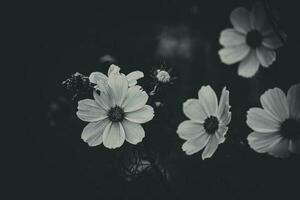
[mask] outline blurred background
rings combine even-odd
[[[14,178],[9,181],[12,196],[34,199],[185,199],[268,199],[272,197],[288,198],[298,194],[300,171],[300,156],[293,156],[284,160],[257,153],[251,150],[247,144],[246,137],[251,131],[246,124],[246,112],[250,107],[259,106],[259,97],[266,89],[277,87],[287,91],[290,86],[300,82],[299,43],[300,30],[296,20],[300,18],[296,1],[269,1],[271,7],[278,11],[280,18],[280,25],[288,36],[286,44],[278,50],[276,62],[269,68],[261,68],[253,79],[245,79],[237,76],[237,65],[229,66],[222,64],[217,53],[221,47],[218,41],[220,33],[224,28],[230,27],[229,14],[235,7],[242,6],[250,8],[254,1],[247,0],[209,1],[188,1],[170,0],[168,1],[125,1],[113,2],[98,1],[97,4],[67,3],[24,2],[15,5],[8,18],[12,31],[11,35],[17,42],[13,47],[21,67],[22,78],[20,84],[23,93],[24,114],[22,131],[16,143],[18,157],[11,160]],[[74,73],[78,72],[87,75],[94,71],[106,73],[110,63],[118,64],[124,73],[139,70],[144,71],[145,77],[140,83],[149,92],[153,86],[151,76],[153,69],[158,68],[163,64],[173,69],[172,73],[177,79],[156,97],[164,106],[158,110],[156,119],[146,125],[146,137],[144,142],[148,143],[153,151],[160,154],[160,163],[168,172],[168,187],[151,171],[146,171],[136,178],[120,176],[120,169],[113,164],[122,153],[134,147],[126,145],[116,151],[108,150],[101,145],[91,148],[79,138],[85,123],[79,120],[75,115],[77,103],[69,97],[60,83]],[[182,112],[182,104],[186,99],[196,97],[201,86],[210,84],[219,95],[225,85],[230,92],[230,102],[233,115],[226,142],[222,144],[212,158],[202,161],[201,152],[187,157],[181,150],[182,140],[177,137],[176,130],[179,123],[186,119]]]

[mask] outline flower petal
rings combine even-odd
[[[113,94],[114,100],[115,100],[115,104],[121,106],[121,104],[123,100],[127,94],[128,88],[128,82],[126,77],[124,74],[112,73],[109,76],[108,80],[108,84]]]
[[[202,154],[202,158],[203,160],[207,158],[209,158],[214,154],[217,149],[219,142],[219,141],[216,136],[217,135],[212,135],[210,138],[210,139],[205,148],[205,149]]]
[[[228,65],[230,65],[240,61],[245,58],[248,54],[250,50],[249,46],[245,44],[242,44],[242,45],[226,47],[220,50],[219,51],[218,53],[222,62]]]
[[[267,19],[265,11],[262,3],[258,2],[253,5],[252,10],[250,14],[250,21],[252,29],[255,29],[261,32],[265,27],[268,22]]]
[[[218,117],[221,123],[225,125],[229,124],[229,123],[231,119],[231,112],[229,112],[230,107],[229,102],[229,91],[228,91],[225,86],[222,91],[221,97],[219,102],[218,111]]]
[[[187,141],[182,145],[182,149],[187,155],[191,155],[199,151],[204,148],[207,143],[208,143],[210,136],[210,135],[206,134],[201,134],[201,135],[197,137]]]
[[[263,67],[267,67],[271,65],[276,59],[276,54],[274,50],[271,50],[264,47],[260,47],[256,49],[256,51],[257,57],[260,63]]]
[[[111,64],[108,70],[108,76],[110,76],[112,72],[117,73],[119,73],[120,69],[120,67],[116,65],[112,64]]]
[[[109,100],[109,96],[106,96],[108,95],[104,93],[100,93],[100,95],[96,93],[98,92],[94,91],[93,93],[93,97],[94,97],[96,103],[103,109],[107,111],[109,110],[111,106]]]
[[[122,123],[122,125],[124,129],[125,133],[125,137],[126,141],[132,144],[136,144],[142,141],[145,136],[145,132],[143,128],[140,124],[134,123],[127,120],[123,120]]]
[[[298,138],[298,139],[294,141],[292,140],[290,140],[289,149],[289,151],[293,153],[300,154],[300,138]]]
[[[177,129],[177,134],[178,134],[180,138],[187,140],[192,139],[196,137],[200,136],[200,135],[205,133],[205,130],[202,124],[194,122],[190,120],[186,120],[179,124],[178,128]]]
[[[248,11],[243,7],[238,7],[231,12],[230,16],[230,20],[235,29],[240,32],[246,34],[249,30],[250,32],[250,15]]]
[[[258,70],[259,66],[259,62],[255,52],[256,51],[252,50],[251,51],[239,65],[238,70],[238,75],[242,76],[243,77],[248,78],[253,77]]]
[[[260,98],[261,103],[264,109],[273,116],[273,118],[277,119],[278,121],[282,122],[289,117],[289,111],[288,104],[286,96],[282,90],[278,88],[273,88],[275,89],[270,89],[265,92]]]
[[[125,113],[125,118],[130,121],[132,122],[139,123],[145,123],[151,120],[154,116],[154,111],[152,107],[148,105],[145,105],[144,107],[138,110],[131,112]]]
[[[274,50],[281,47],[282,45],[283,47],[283,44],[279,37],[274,33],[273,34],[264,38],[262,42],[263,45],[268,48]]]
[[[200,90],[198,92],[198,97],[200,102],[207,114],[207,116],[217,116],[218,102],[217,97],[213,89],[208,85],[209,86],[202,86]]]
[[[94,122],[102,120],[106,118],[107,118],[107,112],[97,104],[94,100],[88,99],[83,99],[85,100],[80,100],[78,103],[78,107],[77,116],[83,121],[90,122]]]
[[[281,137],[279,133],[277,132],[266,133],[252,132],[252,133],[248,135],[247,139],[250,147],[254,150],[259,153],[265,153],[269,151],[271,146],[275,143],[281,139]]]
[[[274,143],[270,148],[268,152],[271,155],[275,157],[282,158],[286,158],[290,156],[289,147],[289,140],[284,138],[281,138],[281,139]]]
[[[183,104],[183,111],[186,116],[187,117],[192,120],[196,122],[203,123],[204,123],[204,120],[209,116],[207,116],[205,111],[203,107],[199,101],[198,99],[187,99]]]
[[[275,119],[266,111],[260,108],[251,108],[247,113],[247,121],[246,121],[249,127],[255,131],[264,133],[273,132],[279,131],[280,127],[280,123]]]
[[[81,139],[85,141],[84,142],[88,143],[89,146],[96,146],[101,144],[103,140],[102,135],[103,137],[103,133],[106,127],[109,123],[109,119],[105,119],[97,122],[92,122],[87,125],[83,130],[82,134],[81,135]]]
[[[97,84],[98,80],[99,81],[107,82],[107,78],[108,79],[106,75],[100,72],[92,72],[89,77],[89,81],[92,83]]]
[[[224,46],[228,47],[229,46],[234,46],[244,44],[246,42],[245,39],[245,35],[239,32],[234,29],[226,29],[222,31],[220,35],[219,43]]]
[[[223,125],[220,125],[216,133],[216,135],[219,140],[219,144],[224,142],[225,140],[225,136],[228,130],[228,127]]]
[[[124,107],[124,112],[130,112],[135,111],[142,108],[146,103],[148,100],[148,94],[144,91],[141,90],[143,89],[139,86],[133,86],[128,89],[128,92],[122,104],[123,109]]]
[[[137,80],[144,77],[144,73],[140,71],[135,71],[130,73],[126,76],[129,83],[129,87],[133,86],[137,84]]]
[[[119,123],[114,123],[110,122],[106,127],[103,134],[103,142],[104,146],[110,149],[114,149],[120,147],[124,143],[125,139],[125,133],[123,128],[121,124]]]
[[[287,95],[287,99],[289,106],[290,116],[291,118],[300,120],[300,84],[296,84],[296,85],[291,86],[289,90],[288,91]]]

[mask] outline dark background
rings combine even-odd
[[[218,42],[220,31],[230,26],[229,13],[238,6],[250,7],[254,1],[174,1],[130,1],[108,2],[100,1],[96,4],[23,2],[11,6],[11,10],[7,15],[8,31],[12,39],[8,41],[14,55],[12,62],[21,74],[21,78],[17,80],[22,97],[24,113],[20,127],[15,127],[20,134],[15,142],[9,168],[11,172],[7,182],[11,199],[27,198],[32,199],[175,199],[218,199],[258,199],[283,198],[288,199],[299,193],[300,159],[298,155],[284,160],[256,153],[248,147],[246,137],[251,131],[245,123],[247,110],[251,107],[259,105],[259,97],[267,88],[279,87],[285,91],[293,84],[299,83],[299,30],[298,26],[299,10],[296,1],[270,1],[272,7],[280,12],[280,25],[289,37],[285,45],[277,53],[277,61],[268,69],[261,68],[258,74],[252,79],[244,79],[237,76],[237,65],[227,66],[220,62],[217,52],[221,47]],[[75,117],[76,103],[66,96],[61,84],[69,75],[78,71],[87,75],[94,70],[106,73],[108,65],[98,60],[105,54],[112,55],[125,73],[135,70],[142,70],[147,77],[141,82],[149,91],[149,76],[153,67],[158,67],[163,63],[172,68],[177,78],[174,85],[165,90],[158,98],[168,106],[161,110],[161,116],[146,126],[147,134],[146,140],[156,151],[169,158],[167,166],[172,176],[170,183],[171,191],[166,191],[159,179],[151,174],[145,174],[131,182],[124,181],[110,164],[115,158],[115,153],[101,146],[90,148],[80,139],[81,131],[85,124]],[[196,97],[198,88],[209,83],[219,95],[224,85],[229,89],[233,116],[226,142],[219,146],[218,150],[211,159],[201,161],[201,152],[187,157],[181,150],[182,140],[178,139],[175,132],[178,124],[185,119],[182,113],[182,102],[189,98]],[[159,51],[160,37],[169,36],[177,45],[165,55],[165,50]],[[182,41],[186,46],[178,45]],[[59,105],[59,109],[55,109],[54,105]]]

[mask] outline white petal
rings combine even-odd
[[[125,133],[125,137],[126,141],[132,144],[136,144],[142,141],[145,136],[145,132],[143,128],[140,124],[134,123],[127,120],[123,120],[122,123],[122,125],[124,129]]]
[[[97,104],[103,109],[107,111],[109,110],[111,106],[109,100],[108,102],[109,97],[107,97],[107,94],[103,93],[100,93],[100,95],[96,93],[98,92],[94,91],[93,94],[93,96]],[[102,97],[104,97],[105,95],[105,98]]]
[[[127,94],[128,88],[128,82],[126,77],[124,74],[112,73],[109,76],[108,80],[108,84],[113,94],[114,99],[116,104],[120,106],[121,106],[121,104]]]
[[[289,140],[284,138],[281,138],[281,139],[273,144],[270,148],[268,152],[271,155],[275,157],[282,158],[286,158],[290,156],[289,147]]]
[[[207,158],[209,158],[214,154],[217,149],[219,142],[219,141],[215,135],[212,135],[210,138],[210,139],[205,148],[205,149],[202,154],[202,158],[203,160]]]
[[[266,133],[252,132],[247,138],[249,145],[252,149],[259,153],[265,153],[269,151],[271,146],[275,143],[281,139],[281,137],[279,133],[277,132],[270,133]]]
[[[248,78],[253,77],[258,70],[259,66],[259,62],[257,56],[256,57],[256,52],[253,50],[251,50],[251,51],[239,65],[238,70],[238,75],[239,75],[243,77]]]
[[[148,94],[144,91],[142,91],[141,87],[137,86],[133,86],[128,89],[128,92],[122,104],[122,108],[123,107],[125,112],[130,112],[135,111],[142,108],[146,103],[148,100]]]
[[[296,85],[291,86],[289,90],[288,91],[287,96],[287,100],[289,105],[290,115],[291,118],[300,120],[300,84],[296,84]]]
[[[85,100],[80,100],[78,103],[78,107],[77,116],[83,121],[90,122],[94,122],[99,121],[103,119],[107,118],[107,112],[98,105],[94,100],[88,99],[83,99]]]
[[[266,25],[267,21],[267,19],[265,11],[262,3],[258,2],[253,5],[252,10],[250,16],[250,20],[251,26],[254,30],[255,29],[259,31],[262,31]]]
[[[229,46],[234,46],[244,44],[246,42],[245,39],[245,35],[239,32],[234,29],[226,29],[221,32],[219,41],[221,45],[228,47]]]
[[[286,96],[282,90],[278,88],[273,88],[275,89],[270,89],[266,91],[262,96],[261,94],[260,100],[263,107],[266,111],[270,113],[273,117],[274,118],[281,122],[288,118],[289,116],[289,111],[288,104]]]
[[[230,20],[235,29],[240,32],[246,34],[249,30],[250,32],[250,15],[248,11],[244,8],[242,7],[240,7],[233,10],[230,15]]]
[[[268,48],[274,50],[281,47],[282,45],[283,47],[283,44],[279,37],[274,33],[273,34],[264,38],[262,42],[263,45]]]
[[[178,128],[177,129],[177,134],[178,134],[180,138],[187,140],[192,139],[196,137],[200,136],[200,135],[205,133],[205,130],[202,124],[194,122],[190,120],[186,120],[179,124]]]
[[[267,67],[271,65],[276,59],[276,54],[274,50],[271,50],[264,47],[260,47],[256,49],[256,53],[259,61],[260,63],[263,67]]]
[[[144,77],[144,73],[140,71],[135,71],[130,73],[126,76],[127,78],[129,83],[129,87],[133,86],[137,84],[137,80]]]
[[[228,130],[228,127],[223,125],[220,125],[217,132],[216,131],[216,135],[219,140],[219,144],[224,142],[225,140],[225,136]]]
[[[229,111],[230,107],[229,102],[229,91],[228,91],[225,86],[222,91],[222,92],[218,108],[218,117],[221,123],[225,125],[229,124],[229,123],[231,119],[231,113]]]
[[[183,103],[183,111],[186,116],[187,117],[192,120],[196,122],[203,123],[204,123],[204,121],[207,117],[206,113],[203,107],[200,103],[198,99],[188,99],[187,101]]]
[[[280,127],[280,123],[275,119],[267,112],[264,110],[260,108],[251,108],[247,113],[247,123],[249,127],[255,131],[264,133],[273,132],[279,131]]]
[[[293,153],[300,154],[300,138],[298,138],[298,139],[294,141],[292,139],[290,142],[289,147],[289,151]]]
[[[87,125],[83,130],[81,137],[81,139],[85,141],[90,146],[96,146],[101,144],[103,140],[103,133],[106,127],[109,123],[109,119],[105,119],[98,122],[92,122]]]
[[[116,65],[112,64],[111,64],[108,70],[108,75],[109,77],[111,73],[119,73],[120,69],[121,68]]]
[[[97,84],[98,80],[99,81],[107,82],[107,78],[108,80],[107,76],[102,73],[98,72],[92,72],[89,77],[89,81],[92,83]]]
[[[230,65],[240,61],[245,58],[248,54],[250,50],[249,46],[245,44],[242,44],[242,45],[226,47],[220,50],[219,51],[218,53],[222,62],[228,65]]]
[[[204,148],[207,143],[208,143],[210,136],[211,135],[205,134],[201,134],[201,135],[197,137],[187,141],[182,145],[182,149],[187,155],[191,155],[199,151]]]
[[[144,107],[138,110],[131,112],[125,113],[125,118],[130,121],[132,122],[139,123],[145,123],[151,120],[154,116],[154,111],[152,107],[148,105],[145,105]]]
[[[218,102],[217,97],[213,89],[208,85],[209,86],[202,86],[200,90],[198,92],[198,97],[200,102],[207,114],[207,116],[217,116]]]
[[[124,130],[121,124],[119,123],[114,123],[110,122],[106,127],[103,134],[103,142],[104,146],[110,149],[114,149],[120,147],[124,143],[125,139],[125,135]]]

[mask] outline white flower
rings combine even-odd
[[[101,87],[102,84],[106,84],[108,79],[108,77],[104,74],[100,72],[92,72],[89,77],[89,81],[92,83],[97,84],[96,87],[96,88],[101,90],[101,88],[98,88],[98,84]],[[144,76],[143,72],[139,71],[135,71],[130,73],[126,76],[129,83],[129,87],[133,86],[137,84],[137,80],[144,77]],[[111,64],[108,70],[108,76],[112,73],[114,72],[119,73],[120,69],[117,65]],[[99,84],[96,83],[100,82],[99,83]]]
[[[171,81],[171,77],[169,73],[167,71],[158,69],[157,72],[156,77],[158,81],[163,83],[167,83]]]
[[[147,93],[141,90],[141,86],[135,86],[129,87],[128,77],[123,74],[117,73],[110,73],[108,80],[106,85],[102,86],[102,90],[100,96],[94,91],[94,100],[90,99],[85,99],[78,102],[78,109],[77,116],[82,120],[86,122],[91,122],[84,128],[81,137],[90,146],[100,145],[103,141],[104,146],[112,149],[120,147],[124,142],[125,140],[132,144],[136,144],[142,141],[145,135],[144,129],[140,124],[148,122],[153,118],[154,114],[153,108],[146,104],[148,97]]]
[[[264,67],[268,67],[275,61],[276,57],[275,50],[283,45],[281,41],[272,28],[269,22],[263,7],[262,3],[256,3],[250,12],[242,7],[237,8],[231,12],[230,18],[233,28],[229,28],[222,31],[219,40],[220,44],[225,47],[219,51],[219,55],[222,62],[229,65],[239,62],[238,75],[249,78],[255,75],[258,70],[260,64]]]
[[[228,125],[231,119],[231,115],[229,101],[229,92],[224,86],[222,93],[220,101],[218,106],[218,100],[216,95],[213,89],[209,86],[202,86],[198,93],[198,99],[188,99],[183,105],[183,112],[190,120],[183,121],[178,127],[177,132],[180,138],[187,140],[182,147],[183,151],[188,155],[194,154],[199,151],[205,147],[205,148],[202,154],[202,159],[208,158],[212,156],[216,150],[219,144],[225,142],[225,135],[228,129],[227,125]]]
[[[300,84],[293,85],[288,91],[287,97],[281,89],[277,88],[267,90],[261,97],[260,100],[263,108],[252,108],[248,111],[247,120],[248,126],[254,131],[247,137],[250,147],[259,153],[267,153],[275,157],[284,158],[290,156],[290,153],[300,153]]]

